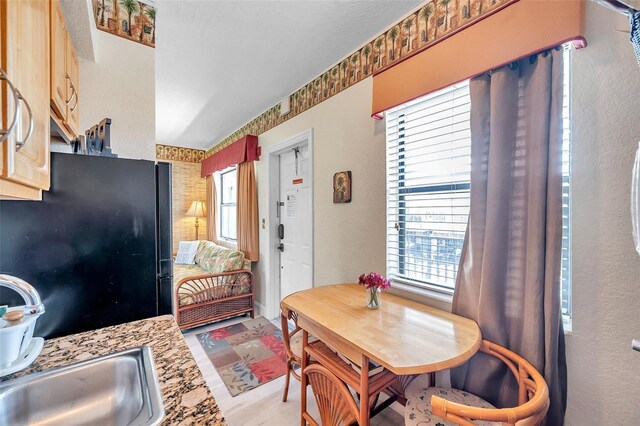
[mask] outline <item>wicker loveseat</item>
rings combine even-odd
[[[253,319],[254,315],[253,284],[253,275],[251,271],[251,262],[245,259],[242,252],[226,248],[209,241],[200,241],[195,257],[195,265],[174,264],[174,303],[177,322],[181,329],[185,329],[248,313]]]

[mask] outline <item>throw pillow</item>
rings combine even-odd
[[[175,264],[186,264],[190,265],[194,263],[195,256],[200,242],[198,241],[179,241],[179,249],[177,254]]]

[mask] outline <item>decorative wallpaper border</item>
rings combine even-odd
[[[205,157],[205,151],[203,150],[188,148],[164,145],[156,144],[156,159],[161,160],[178,161],[194,163],[201,163]]]
[[[144,2],[135,0],[93,0],[93,7],[95,22],[98,29],[112,34],[150,47],[155,48],[156,8]]]
[[[431,0],[362,47],[348,56],[313,80],[290,95],[290,112],[284,116],[280,116],[280,104],[275,105],[234,132],[206,151],[206,157],[217,152],[247,134],[259,135],[284,122],[357,83],[367,77],[399,62],[423,50],[460,30],[519,0]]]

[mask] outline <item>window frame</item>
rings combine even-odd
[[[564,228],[562,237],[567,243],[567,259],[562,261],[560,276],[560,302],[562,309],[562,316],[565,332],[571,332],[572,326],[572,302],[574,290],[572,256],[573,247],[572,240],[572,233],[573,163],[573,144],[572,89],[572,50],[570,44],[564,44],[564,51],[565,71],[564,80],[563,107],[567,112],[563,115],[563,151],[569,156],[562,161],[563,171],[562,179],[564,204],[566,184],[566,208],[563,207],[563,227],[566,210],[567,222],[566,235]],[[386,244],[386,270],[392,282],[398,283],[401,290],[417,293],[438,299],[451,301],[456,286],[451,288],[427,281],[396,276],[390,272],[390,252],[395,251],[398,256],[398,272],[402,271],[400,256],[401,250],[407,250],[406,241],[404,249],[401,248],[401,231],[407,224],[401,220],[404,197],[402,193],[401,180],[404,154],[402,153],[404,142],[400,142],[401,136],[398,136],[397,148],[398,162],[398,181],[394,187],[390,185],[388,172],[389,164],[388,159],[386,166],[387,179],[386,186],[387,191],[386,212],[387,217],[385,225],[387,229],[385,234]],[[390,247],[389,239],[392,223],[389,219],[390,190],[397,190],[398,245],[397,249]],[[465,184],[435,185],[426,185],[406,191],[406,193],[421,193],[452,192],[470,189],[470,182]],[[405,123],[398,114],[397,121],[397,132],[400,133],[400,125]],[[563,241],[562,254],[565,250],[565,245]],[[563,172],[566,165],[568,173]],[[567,301],[563,302],[565,296]],[[567,144],[565,148],[565,138]]]
[[[237,167],[233,166],[221,172],[219,180],[220,184],[220,194],[218,206],[219,207],[218,220],[219,225],[218,228],[218,234],[219,238],[225,241],[232,242],[237,242],[237,234],[235,239],[228,236],[223,235],[223,216],[222,212],[224,208],[232,208],[237,214]],[[236,172],[236,182],[234,185],[236,192],[236,202],[225,202],[224,197],[224,183],[225,175],[230,175],[228,174]]]

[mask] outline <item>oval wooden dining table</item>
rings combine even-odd
[[[382,303],[379,309],[369,309],[365,304],[365,288],[356,284],[337,284],[316,287],[291,294],[282,300],[282,304],[298,314],[298,323],[303,330],[303,355],[307,346],[307,337],[309,333],[351,360],[361,368],[359,394],[369,395],[369,380],[368,370],[369,360],[373,360],[397,375],[407,375],[427,373],[448,369],[462,364],[474,355],[480,347],[482,338],[480,330],[475,321],[395,295],[386,293],[382,295]],[[368,398],[360,398],[360,425],[368,426],[370,409]],[[302,413],[306,408],[306,378],[303,373],[301,400]],[[306,365],[306,356],[303,356],[303,370]]]

